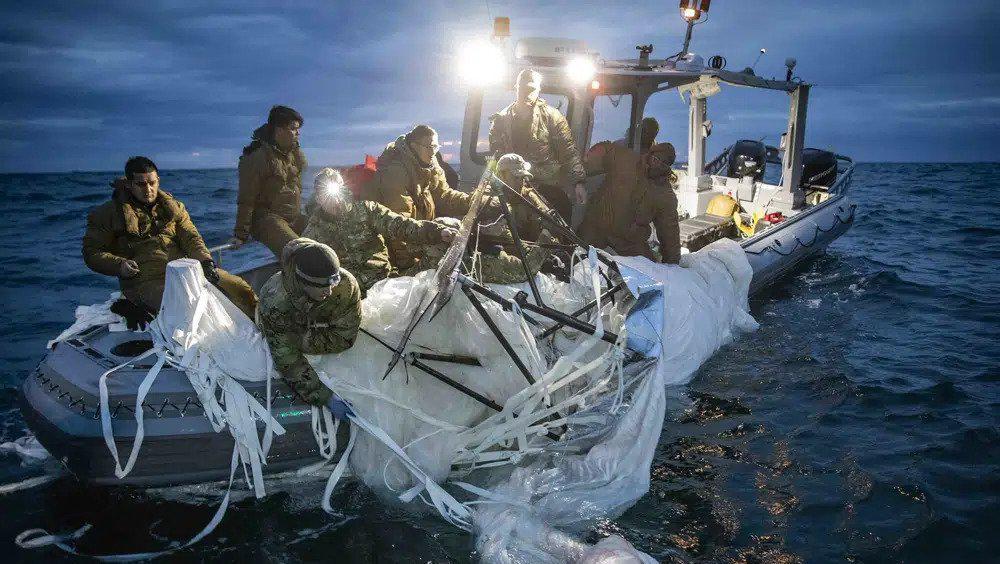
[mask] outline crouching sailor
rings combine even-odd
[[[401,241],[414,245],[450,243],[458,231],[432,221],[416,220],[394,212],[377,202],[357,199],[344,184],[342,176],[335,169],[325,168],[316,177],[314,195],[315,203],[303,235],[329,245],[337,252],[342,261],[342,267],[355,275],[363,295],[376,283],[395,274],[390,262],[387,241]]]
[[[216,267],[202,238],[182,203],[159,187],[158,168],[149,158],[137,156],[128,160],[125,166],[125,177],[114,181],[112,199],[92,210],[88,217],[86,230],[82,243],[82,253],[86,265],[97,273],[118,277],[122,292],[126,299],[115,304],[111,310],[124,316],[132,329],[144,326],[159,309],[165,284],[166,263],[179,258],[192,258],[201,262],[206,279],[219,287],[240,309],[253,319],[257,299],[247,282]]]
[[[281,271],[273,275],[261,289],[258,323],[260,329],[268,341],[275,366],[284,379],[303,400],[315,406],[327,405],[339,419],[348,411],[346,405],[324,385],[304,355],[339,353],[353,346],[359,329],[361,318],[361,292],[353,275],[341,268],[337,255],[329,246],[307,238],[297,238],[287,244],[281,252]]]

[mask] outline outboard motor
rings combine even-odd
[[[734,178],[749,176],[756,181],[762,181],[766,165],[767,151],[766,147],[762,142],[753,140],[741,140],[733,145],[729,155],[726,176]]]
[[[827,188],[835,182],[837,175],[837,161],[836,154],[831,152],[812,148],[804,148],[802,154],[802,163],[803,169],[800,184],[805,189]]]

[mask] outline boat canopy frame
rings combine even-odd
[[[723,69],[679,70],[666,60],[602,60],[597,66],[595,78],[600,87],[594,91],[589,84],[572,84],[555,62],[518,59],[511,67],[512,72],[499,88],[511,90],[516,73],[529,68],[541,72],[544,78],[542,93],[568,94],[570,100],[567,117],[575,142],[584,150],[591,145],[594,120],[594,101],[601,96],[631,95],[631,106],[627,144],[633,149],[638,146],[638,126],[643,116],[648,99],[654,94],[676,88],[689,105],[687,152],[688,169],[677,189],[681,202],[687,209],[697,209],[704,203],[699,195],[711,189],[711,175],[706,174],[707,99],[721,90],[720,84],[784,92],[789,95],[789,115],[784,135],[781,182],[782,189],[773,202],[777,206],[790,210],[803,208],[806,196],[800,186],[805,130],[810,84],[799,80],[779,80],[763,78],[749,73],[729,71]],[[484,163],[478,151],[485,88],[471,90],[467,99],[460,154],[463,178],[477,178]]]

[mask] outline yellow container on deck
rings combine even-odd
[[[720,217],[731,217],[739,208],[738,202],[731,196],[725,194],[721,194],[714,197],[708,204],[706,211],[707,214]]]

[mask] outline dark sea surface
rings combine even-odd
[[[975,562],[996,561],[1000,552],[1000,164],[860,164],[850,193],[860,207],[855,226],[822,256],[750,302],[761,329],[720,350],[677,395],[676,406],[668,415],[652,470],[652,490],[621,518],[603,523],[586,535],[590,541],[615,532],[663,561],[734,562]],[[0,443],[27,433],[17,407],[17,386],[43,355],[45,342],[71,323],[75,306],[105,300],[114,281],[86,270],[78,251],[87,210],[108,198],[110,173],[0,176]],[[171,558],[186,561],[214,560],[380,562],[475,561],[472,537],[429,515],[415,516],[379,502],[361,486],[352,483],[339,489],[334,503],[356,518],[341,526],[319,508],[321,482],[292,483],[260,500],[242,496],[209,538]],[[4,561],[64,559],[54,548],[28,553],[12,545],[15,534],[33,526],[61,532],[93,522],[80,547],[92,553],[156,549],[194,534],[209,520],[220,497],[217,486],[172,490],[90,489],[66,479],[31,490],[0,496],[0,551]],[[224,241],[233,224],[236,178],[234,170],[163,172],[162,186],[184,201],[209,244]],[[11,455],[0,455],[0,483],[16,482],[40,474]],[[259,251],[247,248],[225,263],[233,267]]]

